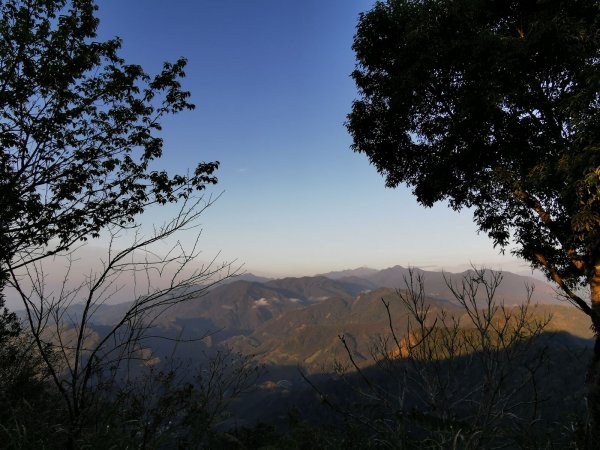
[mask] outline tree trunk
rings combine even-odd
[[[594,272],[590,280],[592,311],[592,320],[595,337],[595,343],[593,356],[588,371],[586,380],[588,397],[587,401],[588,413],[588,449],[597,449],[600,442],[600,261],[594,267]]]

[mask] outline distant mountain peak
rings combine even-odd
[[[371,275],[378,272],[378,270],[364,266],[353,269],[347,269],[338,271],[334,271],[320,274],[316,276],[323,276],[332,279],[337,279],[350,277],[354,277],[363,278]]]
[[[418,268],[409,268],[398,265],[379,270],[363,268],[327,273],[323,275],[334,280],[350,282],[357,284],[363,283],[365,289],[370,289],[376,287],[398,288],[402,289],[406,287],[406,282],[410,277],[410,273],[421,276],[424,281],[424,286],[426,295],[455,302],[456,300],[447,285],[447,281],[460,285],[464,277],[473,273],[473,269],[467,270],[460,273],[454,273],[446,271],[429,271]],[[542,280],[505,271],[496,271],[489,268],[485,273],[502,272],[503,280],[497,291],[497,301],[509,304],[523,304],[527,297],[526,286],[535,285],[532,301],[544,303],[557,303],[555,292],[552,286]]]

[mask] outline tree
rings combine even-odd
[[[69,279],[77,263],[77,249],[58,255],[67,268],[59,289],[48,288],[46,281],[46,269],[42,261],[29,262],[24,273],[14,273],[10,281],[24,307],[28,333],[43,364],[61,399],[65,410],[63,428],[67,447],[73,448],[84,432],[87,425],[97,413],[95,408],[109,387],[139,382],[139,373],[161,361],[153,352],[148,340],[161,338],[150,333],[163,313],[174,305],[200,298],[217,283],[236,274],[229,263],[212,262],[199,266],[193,264],[200,252],[195,246],[185,249],[177,242],[165,257],[152,252],[153,243],[165,240],[182,230],[193,226],[210,202],[201,208],[199,199],[192,204],[182,203],[180,212],[149,236],[137,232],[134,240],[120,250],[118,227],[105,230],[110,236],[109,247],[103,258],[101,268],[87,274],[83,282],[74,285]],[[127,295],[132,300],[116,305],[118,313],[111,320],[99,321],[98,317],[116,293]],[[204,335],[188,339],[197,342],[211,334],[209,329]]]
[[[96,41],[98,22],[94,0],[0,0],[0,269],[0,293],[7,282],[17,291],[26,310],[26,320],[35,346],[68,410],[67,445],[72,448],[92,399],[91,391],[102,368],[136,356],[142,351],[141,340],[161,312],[176,303],[198,297],[215,282],[213,276],[230,265],[207,265],[188,272],[189,266],[199,252],[196,247],[184,249],[178,242],[166,257],[153,254],[152,245],[196,225],[199,216],[214,200],[203,200],[200,194],[208,185],[215,184],[218,162],[200,163],[191,174],[181,175],[151,168],[162,154],[161,121],[165,116],[194,108],[181,84],[186,61],[182,58],[173,63],[165,63],[161,72],[151,77],[138,65],[127,64],[118,54],[121,43],[117,38],[102,42]],[[102,233],[110,238],[111,246],[101,268],[78,286],[69,287],[64,283],[61,292],[48,292],[45,285],[43,261],[52,256],[69,256],[83,242],[99,237]],[[149,283],[144,293],[137,292],[119,320],[103,334],[95,334],[91,328],[92,316],[113,294],[120,276],[129,273],[144,276],[157,272],[169,281],[160,288]],[[148,207],[178,203],[180,211],[148,235],[140,234],[139,217]],[[114,248],[114,240],[125,230],[135,237],[122,249]],[[81,311],[76,315],[70,308],[80,301]]]
[[[94,14],[97,8],[92,0],[5,0],[0,2],[0,148],[0,207],[3,213],[0,222],[0,266],[3,273],[64,250],[80,241],[95,237],[108,225],[125,227],[150,205],[173,202],[183,199],[217,181],[213,174],[219,162],[200,163],[192,175],[170,175],[165,171],[151,170],[150,164],[163,154],[163,142],[158,134],[162,117],[195,107],[189,100],[189,93],[181,88],[180,80],[184,76],[185,58],[166,64],[158,75],[151,77],[138,65],[127,64],[118,54],[121,43],[117,38],[102,42],[95,41],[98,21]]]
[[[576,306],[590,316],[597,338],[594,360],[588,375],[590,408],[598,429],[600,424],[600,3],[588,0],[507,1],[485,0],[391,0],[377,3],[372,10],[360,16],[353,47],[359,62],[353,76],[360,94],[348,117],[347,126],[353,137],[353,150],[365,153],[392,188],[405,183],[424,207],[446,199],[452,209],[472,208],[478,229],[488,234],[502,250],[513,241],[517,246],[515,253],[546,273]],[[591,303],[582,298],[577,289],[583,285],[591,289]]]

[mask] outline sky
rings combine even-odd
[[[121,53],[128,63],[141,64],[150,74],[159,71],[164,61],[173,61],[182,55],[188,59],[184,87],[191,92],[196,109],[173,116],[163,122],[164,155],[157,166],[173,173],[185,173],[201,161],[220,161],[219,183],[208,192],[220,198],[202,215],[201,257],[235,260],[252,273],[274,276],[307,275],[362,266],[382,268],[398,265],[458,271],[472,264],[520,272],[526,271],[528,266],[509,255],[502,256],[485,235],[478,235],[470,211],[454,212],[443,203],[428,209],[419,206],[407,188],[389,189],[365,156],[351,151],[351,139],[343,123],[358,93],[350,76],[356,62],[351,47],[359,12],[367,11],[375,2],[366,0],[247,0],[191,1],[129,0],[99,2],[99,38],[104,39],[119,36],[124,41]],[[160,223],[170,212],[168,208],[149,212],[143,219],[148,223]],[[191,246],[193,231],[181,235],[182,244]]]

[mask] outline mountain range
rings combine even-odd
[[[471,271],[456,274],[419,270],[397,266],[381,270],[365,268],[326,273],[314,276],[270,279],[247,274],[212,288],[196,298],[177,304],[163,312],[154,323],[152,337],[143,341],[143,352],[154,364],[169,363],[174,355],[195,365],[202,365],[218,351],[226,347],[241,355],[251,356],[266,369],[256,390],[237,406],[237,416],[249,421],[270,420],[276,415],[285,421],[286,411],[300,403],[303,409],[317,408],[314,394],[302,378],[307,375],[325,391],[334,392],[339,389],[334,369],[342,366],[377,372],[377,357],[374,353],[395,334],[401,342],[411,338],[407,308],[400,297],[406,294],[407,283],[419,288],[419,278],[423,284],[423,308],[427,308],[431,317],[455,317],[459,324],[469,323],[468,316],[455,294],[462,292],[464,282],[477,274]],[[552,286],[540,280],[507,272],[501,273],[489,271],[479,272],[488,283],[495,278],[502,279],[494,294],[495,304],[516,312],[530,299],[528,321],[547,322],[545,328],[553,351],[554,365],[561,368],[564,358],[588,353],[592,336],[588,317],[559,298]],[[132,303],[100,305],[91,316],[92,336],[99,337],[123,316]],[[479,286],[473,301],[480,307],[485,307],[487,296],[485,286]],[[68,315],[76,320],[84,310],[82,305],[69,306]],[[571,386],[573,379],[558,383]],[[586,364],[577,359],[573,364]],[[553,384],[548,391],[557,389]]]
[[[199,297],[176,305],[164,312],[155,323],[156,327],[153,334],[173,338],[196,339],[206,337],[201,344],[178,344],[178,353],[190,358],[212,347],[226,345],[241,353],[255,355],[262,362],[272,365],[301,365],[313,372],[322,371],[345,351],[340,342],[340,335],[345,337],[359,364],[368,365],[371,361],[369,353],[374,339],[378,339],[390,333],[390,318],[395,331],[401,336],[406,332],[408,318],[398,294],[411,280],[422,279],[427,303],[433,312],[443,310],[458,317],[465,314],[450,286],[461,292],[463,280],[473,276],[472,270],[457,274],[410,269],[397,266],[382,270],[362,268],[307,277],[292,277],[277,279],[266,279],[247,274],[242,278],[215,287]],[[586,317],[578,310],[560,301],[552,286],[539,280],[507,272],[501,273],[486,271],[484,275],[485,280],[501,275],[501,283],[496,290],[494,298],[496,303],[512,307],[524,304],[531,289],[531,310],[539,317],[552,317],[547,329],[568,332],[574,336],[586,339],[592,336]],[[117,321],[129,304],[114,305],[104,305],[96,311],[91,321],[96,325],[106,326]],[[155,357],[162,358],[173,353],[173,344],[152,340],[151,345]],[[475,299],[481,305],[485,304],[486,292],[481,286]],[[389,317],[382,300],[390,305]]]

